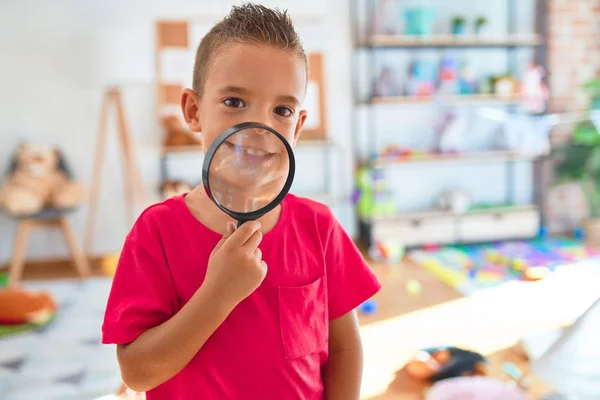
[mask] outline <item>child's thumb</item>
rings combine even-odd
[[[236,226],[234,222],[229,221],[227,222],[226,237],[228,237],[234,233],[236,229]]]
[[[228,238],[234,233],[236,229],[236,224],[230,221],[228,221],[226,227],[226,231],[219,242],[218,242],[216,247],[215,250],[220,248],[226,240]]]

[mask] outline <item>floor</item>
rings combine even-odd
[[[600,278],[586,282],[571,282],[572,293],[562,290],[564,296],[578,300],[570,307],[562,307],[559,299],[553,300],[558,289],[551,283],[524,288],[507,286],[499,290],[489,290],[478,296],[463,297],[439,281],[428,272],[409,262],[393,266],[373,263],[373,269],[382,282],[383,288],[375,297],[377,309],[373,315],[361,315],[360,320],[365,356],[363,400],[422,400],[424,387],[408,380],[403,373],[402,367],[418,348],[440,345],[453,345],[478,351],[489,357],[491,375],[504,379],[501,366],[508,361],[513,362],[524,370],[528,363],[518,345],[520,337],[555,329],[572,323],[583,309],[595,299]],[[25,279],[34,282],[38,279],[51,279],[74,275],[67,265],[51,268],[47,265],[43,267],[26,268]],[[533,376],[528,381],[532,394],[538,396],[549,391],[551,387]],[[407,283],[420,282],[421,291],[407,291]],[[95,275],[102,276],[102,269],[96,264]]]
[[[424,387],[408,379],[401,368],[419,348],[441,345],[452,345],[477,351],[488,357],[491,376],[505,380],[509,380],[502,370],[503,363],[512,362],[525,372],[529,364],[520,343],[521,338],[537,335],[570,325],[598,298],[597,288],[600,283],[600,269],[597,264],[589,266],[578,273],[574,271],[544,281],[502,286],[496,289],[489,289],[480,294],[463,297],[424,270],[410,262],[391,267],[374,263],[372,267],[383,283],[383,288],[374,298],[379,308],[374,315],[361,315],[360,319],[365,355],[365,368],[363,386],[363,399],[374,400],[422,400]],[[530,394],[537,398],[553,390],[545,381],[533,375],[527,378]],[[407,290],[407,283],[416,280],[423,284],[419,294],[410,294]]]

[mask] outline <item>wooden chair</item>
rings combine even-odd
[[[64,210],[48,209],[31,216],[17,218],[17,226],[11,262],[9,266],[9,285],[18,285],[22,279],[26,258],[26,250],[30,233],[35,229],[44,228],[57,228],[61,230],[70,251],[73,263],[76,270],[81,278],[88,278],[91,274],[91,269],[87,259],[78,244],[75,235],[68,217],[68,213],[73,210]]]

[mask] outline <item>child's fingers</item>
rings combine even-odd
[[[257,247],[254,252],[254,256],[258,259],[261,260],[262,258],[262,253],[261,249]]]
[[[262,239],[262,234],[261,232],[257,230],[252,235],[246,242],[243,246],[250,254],[254,253],[260,243]]]
[[[260,223],[256,221],[250,221],[243,224],[232,233],[227,240],[227,245],[234,247],[240,247],[244,245],[260,228]]]
[[[229,237],[235,232],[236,226],[234,222],[229,221],[226,225],[226,231],[222,238],[221,239],[217,244],[215,248],[215,250],[220,248]]]

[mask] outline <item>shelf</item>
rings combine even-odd
[[[461,217],[473,215],[490,214],[499,214],[513,212],[530,211],[534,211],[538,210],[538,206],[534,205],[508,205],[504,206],[474,208],[469,210],[465,213],[459,214],[449,211],[432,209],[408,212],[401,212],[393,215],[373,218],[364,222],[388,222],[390,223],[409,220],[434,219],[436,218]]]
[[[418,36],[378,34],[372,36],[358,47],[402,48],[435,47],[472,47],[495,48],[523,46],[536,46],[542,43],[539,36],[534,34],[513,35],[494,37],[490,37],[471,35],[453,36],[455,35],[440,35]]]
[[[483,102],[494,102],[504,104],[518,104],[520,99],[517,95],[508,96],[504,96],[493,94],[473,94],[471,95],[446,95],[422,96],[391,96],[387,97],[379,96],[373,97],[369,100],[361,101],[360,103],[365,105],[369,104],[378,105],[417,104],[430,104],[438,102],[457,104],[463,104]]]
[[[202,147],[199,145],[195,145],[193,146],[165,147],[161,148],[161,153],[164,157],[166,155],[177,154],[198,153],[202,153]],[[327,140],[299,140],[294,148],[307,148],[311,147],[326,148],[334,147],[334,142]]]
[[[516,161],[521,161],[534,160],[541,157],[540,155],[519,153],[511,151],[491,151],[487,152],[478,152],[458,154],[430,154],[419,156],[412,156],[404,158],[391,158],[387,159],[383,158],[372,160],[368,164],[376,168],[384,168],[390,166],[394,166],[406,164],[424,163],[457,162],[473,162]]]

